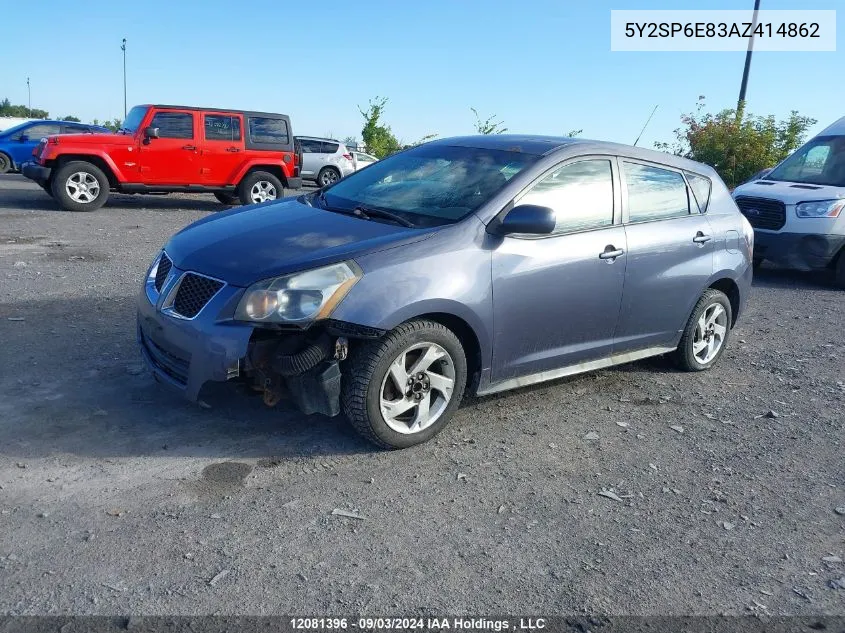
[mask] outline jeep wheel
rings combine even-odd
[[[325,167],[318,173],[317,182],[320,187],[330,185],[338,181],[341,176],[338,170],[332,167]]]
[[[256,171],[250,173],[241,181],[238,192],[238,196],[242,204],[247,205],[261,203],[274,200],[283,197],[283,188],[282,184],[277,177],[270,173],[262,171]]]
[[[445,427],[462,398],[467,378],[466,356],[460,342],[453,332],[440,323],[424,320],[402,323],[380,340],[365,343],[351,350],[349,365],[343,373],[342,402],[344,411],[355,429],[364,437],[380,447],[395,449],[408,447],[427,441]]]
[[[106,202],[109,195],[109,181],[105,174],[96,166],[90,163],[82,161],[72,161],[59,168],[52,178],[52,187],[53,197],[66,209],[72,211],[91,211],[101,208]]]
[[[8,172],[11,168],[11,160],[9,156],[1,152],[0,153],[0,174],[4,174]]]
[[[240,199],[235,195],[224,193],[215,193],[214,195],[217,200],[223,204],[229,206],[240,204]]]

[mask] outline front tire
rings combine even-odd
[[[731,329],[732,317],[732,308],[728,297],[719,290],[709,288],[703,294],[695,306],[684,330],[679,346],[673,354],[673,359],[679,368],[686,371],[704,371],[713,366],[722,355],[727,344]]]
[[[12,162],[10,157],[4,153],[0,152],[0,174],[4,174],[10,171],[12,166]]]
[[[83,161],[71,161],[60,167],[52,178],[52,190],[53,196],[60,204],[65,209],[76,212],[94,211],[105,204],[109,195],[109,181],[103,171],[93,164]]]
[[[274,200],[283,197],[283,186],[279,179],[271,173],[263,171],[255,171],[250,173],[241,181],[238,191],[238,196],[242,204],[246,205],[257,204]]]
[[[439,323],[426,320],[416,320],[401,324],[380,340],[365,343],[352,350],[343,381],[342,400],[344,411],[354,428],[364,437],[378,446],[390,449],[406,448],[429,440],[444,428],[459,405],[465,389],[467,374],[466,356],[461,343],[453,332]]]

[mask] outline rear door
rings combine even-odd
[[[144,139],[139,149],[142,183],[154,185],[181,185],[201,184],[201,157],[199,149],[200,139],[197,120],[199,113],[190,110],[164,109],[156,111],[147,126],[159,129],[159,138]]]
[[[201,168],[203,183],[212,186],[219,186],[235,184],[234,180],[244,160],[243,119],[240,113],[226,113],[208,112],[201,114],[203,135],[202,142],[202,164]]]
[[[628,247],[625,286],[613,353],[657,347],[674,347],[693,309],[713,273],[713,251],[716,241],[706,216],[701,213],[681,171],[663,166],[620,157],[623,200],[623,216]]]
[[[322,142],[314,139],[300,138],[303,156],[302,174],[303,178],[314,179],[322,167],[325,163],[325,157],[322,151]]]
[[[605,156],[579,158],[553,168],[515,200],[514,204],[534,204],[552,208],[556,213],[557,221],[554,233],[548,236],[506,236],[494,251],[492,258],[494,326],[493,361],[493,381],[499,381],[549,371],[610,356],[622,296],[626,262],[625,231],[620,222],[619,182],[614,173],[615,159]]]

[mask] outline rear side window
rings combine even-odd
[[[689,202],[685,180],[680,173],[656,167],[627,162],[623,162],[628,196],[629,222],[643,222],[690,215]]]
[[[241,130],[239,117],[228,115],[205,115],[205,122],[204,127],[206,140],[227,141],[237,141],[241,140]]]
[[[282,119],[275,119],[263,117],[249,117],[249,135],[251,143],[285,144],[289,144],[289,136],[288,127],[286,121]]]
[[[613,225],[614,198],[612,174],[610,160],[586,160],[568,164],[556,169],[530,188],[526,194],[519,200],[519,204],[531,204],[552,208],[555,212],[556,218],[555,233],[567,233],[587,230]]]
[[[706,213],[710,199],[712,183],[708,178],[690,173],[686,173],[687,180],[693,193],[696,202],[701,213]]]
[[[304,153],[321,153],[321,145],[320,141],[313,140],[309,139],[299,139],[303,154]]]
[[[323,142],[321,152],[328,154],[332,154],[337,152],[339,148],[339,144],[327,142]]]
[[[159,112],[154,115],[149,127],[159,128],[159,138],[193,139],[193,114],[189,113],[171,112]]]

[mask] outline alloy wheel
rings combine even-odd
[[[100,185],[98,180],[90,173],[83,171],[72,173],[68,178],[65,185],[68,196],[74,201],[78,203],[84,204],[92,202],[99,196],[100,190]]]
[[[380,387],[380,410],[385,422],[392,430],[402,434],[414,434],[422,431],[434,424],[446,409],[451,400],[455,385],[455,370],[453,360],[447,351],[439,345],[425,342],[414,345],[401,352],[390,365]]]
[[[253,203],[258,203],[278,199],[277,190],[274,184],[268,181],[260,180],[253,185],[250,192],[250,196]]]
[[[724,342],[728,326],[727,319],[727,314],[723,306],[719,303],[713,303],[703,311],[697,323],[692,343],[693,354],[698,362],[704,365],[713,360],[721,349]]]

